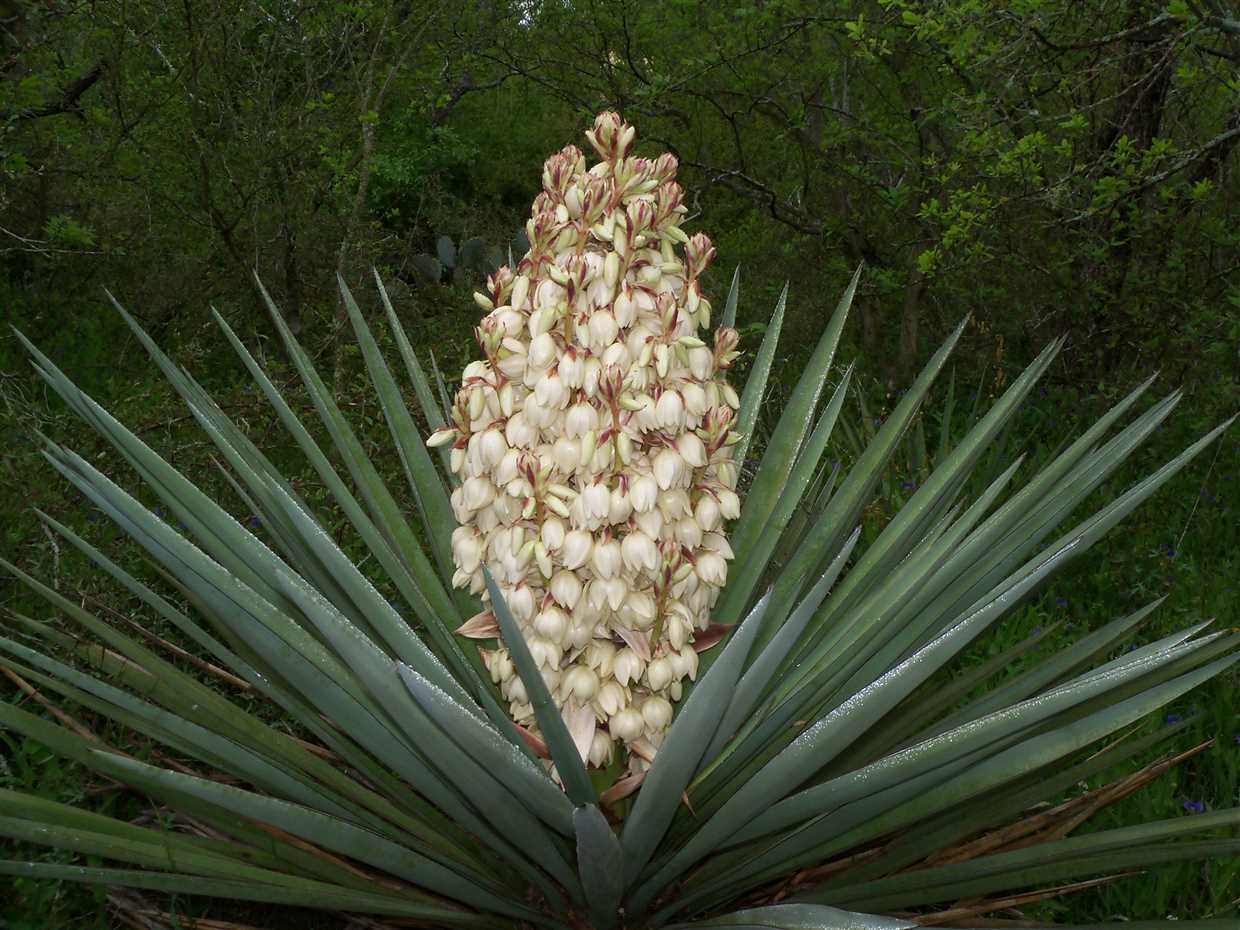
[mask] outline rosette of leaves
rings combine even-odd
[[[151,508],[82,455],[48,440],[48,463],[143,549],[168,586],[157,591],[55,518],[45,524],[250,689],[243,702],[203,683],[129,633],[8,562],[7,569],[50,603],[54,622],[11,613],[0,641],[6,666],[37,688],[162,743],[180,761],[167,767],[140,760],[19,705],[0,703],[0,725],[150,797],[201,827],[197,834],[130,822],[29,795],[0,790],[0,835],[77,853],[83,862],[0,860],[0,873],[366,914],[405,926],[595,928],[897,928],[972,917],[1080,882],[1180,860],[1236,856],[1240,808],[1070,835],[1119,788],[1034,810],[1034,806],[1167,740],[1178,727],[1132,730],[1159,708],[1233,664],[1240,635],[1199,624],[1112,657],[1156,604],[1111,620],[1015,677],[998,674],[1032,644],[1023,643],[981,665],[956,661],[1028,593],[1081,555],[1217,438],[1224,424],[1096,510],[1079,508],[1177,406],[1178,392],[1144,405],[1147,381],[1015,488],[1015,464],[967,497],[969,476],[1061,348],[1051,343],[942,458],[889,523],[863,546],[856,525],[960,335],[963,323],[929,361],[846,473],[832,477],[822,461],[851,380],[829,378],[858,278],[852,280],[780,413],[729,533],[735,558],[710,620],[723,631],[684,693],[654,764],[616,784],[588,773],[508,607],[488,578],[492,607],[542,736],[535,741],[511,720],[472,643],[453,632],[480,604],[452,586],[450,476],[421,437],[446,425],[444,413],[380,285],[397,352],[385,359],[355,298],[341,287],[403,474],[389,483],[274,307],[272,316],[322,425],[314,431],[221,318],[222,330],[347,520],[366,570],[344,553],[339,536],[247,434],[126,315],[135,333],[201,425],[261,528],[244,525],[78,387],[31,344],[38,374],[134,468]],[[773,364],[785,302],[781,297],[741,395],[736,429],[750,436]],[[735,286],[719,322],[735,323]],[[425,422],[407,404],[408,383]]]

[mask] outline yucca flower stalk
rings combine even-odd
[[[1074,795],[1077,785],[1155,749],[1184,727],[1142,728],[1151,713],[1234,664],[1240,632],[1209,632],[1205,621],[1129,651],[1117,651],[1158,604],[1110,620],[1014,677],[1000,674],[1038,642],[1035,637],[977,665],[954,660],[1058,568],[1077,558],[1221,434],[1224,424],[1079,523],[1070,516],[1174,409],[1179,392],[1140,408],[1147,381],[1014,489],[1019,459],[974,496],[968,478],[1061,348],[1052,343],[938,461],[931,475],[873,540],[860,545],[859,518],[964,328],[954,331],[843,476],[821,462],[849,391],[851,368],[833,380],[835,355],[859,277],[850,282],[766,442],[752,482],[733,497],[778,345],[786,295],[781,297],[739,398],[724,377],[735,356],[736,275],[716,332],[700,278],[713,249],[684,230],[671,158],[634,158],[632,127],[605,113],[588,136],[601,160],[590,169],[572,147],[550,159],[530,227],[531,252],[489,280],[478,335],[484,358],[466,368],[455,402],[442,405],[380,282],[379,295],[422,419],[419,423],[350,289],[340,288],[408,486],[390,487],[274,306],[271,315],[328,437],[317,437],[221,317],[221,330],[312,465],[370,564],[365,574],[255,443],[125,314],[126,320],[217,448],[234,488],[261,526],[239,522],[27,344],[39,375],[128,461],[163,510],[152,511],[85,458],[48,440],[48,462],[142,548],[168,586],[157,592],[60,521],[40,517],[163,621],[250,689],[244,703],[208,685],[70,596],[3,562],[53,608],[55,622],[8,612],[4,665],[27,685],[158,740],[177,760],[162,768],[18,706],[0,702],[0,725],[156,800],[167,817],[150,827],[10,791],[0,791],[0,835],[102,859],[102,865],[4,859],[0,873],[378,915],[408,926],[595,928],[888,928],[950,924],[1163,862],[1237,855],[1237,808],[1070,836],[1095,810],[1189,754],[1170,755],[1104,788]]]
[[[679,225],[686,213],[672,155],[651,160],[629,155],[636,133],[614,113],[605,113],[586,135],[600,160],[588,170],[582,151],[570,145],[546,161],[542,189],[526,227],[530,249],[514,269],[501,268],[474,299],[487,312],[475,334],[486,359],[467,365],[447,425],[431,437],[431,446],[452,444],[451,467],[463,480],[450,497],[460,527],[453,533],[454,583],[488,599],[482,565],[487,563],[583,759],[598,767],[611,761],[613,740],[624,741],[634,770],[645,770],[663,740],[685,680],[697,675],[695,637],[706,630],[733,554],[722,528],[740,513],[732,448],[743,437],[732,429],[740,399],[723,376],[739,354],[735,327],[719,326],[709,347],[698,335],[710,322],[712,307],[701,291],[701,277],[716,254],[705,234],[688,236]],[[530,697],[504,646],[482,654],[516,721],[538,735]],[[492,638],[499,629],[489,610],[461,628],[467,635]]]

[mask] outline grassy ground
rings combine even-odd
[[[1090,553],[1014,612],[961,660],[977,662],[1048,625],[1059,624],[1041,652],[1069,645],[1090,630],[1165,593],[1170,597],[1138,634],[1139,643],[1212,616],[1217,628],[1240,627],[1240,530],[1240,433],[1236,428]],[[42,531],[29,509],[39,507],[105,546],[119,542],[114,531],[38,457],[37,431],[74,448],[130,488],[136,485],[99,442],[23,373],[16,348],[6,343],[0,350],[0,554],[73,596],[97,597],[126,616],[142,617],[138,608]],[[44,332],[37,341],[81,384],[180,468],[247,516],[211,465],[211,448],[162,382],[147,377],[135,342],[111,322],[97,320],[88,335]],[[1211,746],[1150,787],[1103,812],[1087,829],[1198,813],[1240,803],[1240,684],[1234,674],[1190,695],[1170,710],[1168,720],[1192,718],[1166,751],[1213,739]],[[1128,917],[1235,917],[1240,887],[1237,862],[1172,866],[1037,908],[1038,917],[1075,923]],[[132,817],[142,815],[144,799],[100,782],[31,742],[0,732],[0,786]],[[312,500],[312,474],[273,425],[259,397],[223,357],[214,335],[189,337],[179,357],[206,379],[222,406],[256,437]],[[1080,393],[1060,384],[1036,396],[1013,431],[1004,453],[1030,452],[1027,469],[1100,412],[1114,392],[1098,389]],[[0,902],[1,927],[107,927],[101,891],[72,886],[21,881]],[[1200,392],[1097,497],[1104,500],[1188,444],[1233,399]],[[307,923],[305,914],[266,914],[217,902],[179,901],[176,910],[275,926],[339,926],[333,917]],[[400,464],[383,446],[380,412],[358,388],[361,379],[345,378],[347,408],[368,438],[378,462],[395,472]],[[882,524],[923,476],[915,454],[896,465],[867,517],[871,529]],[[157,751],[146,740],[81,716],[103,738],[143,758]],[[461,346],[462,322],[426,320],[422,335],[438,344]],[[40,615],[40,609],[17,584],[0,575],[0,605]],[[149,577],[132,547],[113,545],[131,571]],[[932,407],[924,419],[928,446],[934,449],[939,423]],[[884,397],[872,396],[866,416],[882,418]],[[6,700],[27,700],[5,679],[0,688]],[[21,847],[4,855],[60,856]],[[994,388],[994,374],[977,385],[984,395]],[[960,398],[969,397],[967,374],[961,374]],[[847,458],[849,445],[842,441],[836,453]]]

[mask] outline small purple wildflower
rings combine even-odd
[[[1187,799],[1183,803],[1184,809],[1192,813],[1203,813],[1205,810],[1205,805],[1203,801]]]
[[[1064,597],[1058,595],[1055,599],[1055,606],[1062,609],[1068,607],[1068,600]]]
[[[910,480],[906,480],[901,483],[901,488],[904,490],[911,490],[917,487],[915,482]]]
[[[1166,715],[1165,724],[1174,724],[1180,722],[1184,719],[1181,714],[1174,713]]]
[[[246,521],[246,525],[251,528],[254,529],[261,527],[261,519],[256,515],[250,515]]]

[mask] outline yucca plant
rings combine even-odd
[[[270,705],[246,708],[48,585],[3,563],[53,607],[63,626],[12,613],[4,663],[29,684],[164,743],[179,759],[174,768],[151,765],[11,704],[0,704],[0,724],[154,799],[175,815],[163,827],[140,825],[9,791],[0,792],[0,834],[105,860],[106,865],[0,861],[0,873],[377,915],[400,926],[598,928],[874,928],[953,923],[1142,866],[1240,853],[1238,809],[1068,837],[1095,809],[1171,764],[1167,759],[1110,787],[1037,808],[1167,739],[1180,728],[1138,729],[1151,712],[1232,665],[1240,637],[1202,624],[1109,658],[1157,604],[1105,623],[1066,650],[991,684],[1030,644],[963,669],[953,661],[1048,576],[1084,552],[1219,435],[1225,424],[1064,533],[1067,519],[1176,407],[1176,392],[1134,415],[1147,381],[1014,490],[1015,462],[974,499],[961,499],[971,472],[1061,348],[1050,344],[949,452],[873,542],[859,546],[859,518],[965,325],[937,353],[842,477],[821,462],[849,388],[851,369],[828,385],[857,278],[850,283],[769,436],[744,497],[734,491],[772,369],[786,299],[782,295],[739,397],[724,377],[735,356],[736,279],[711,345],[699,337],[714,315],[699,278],[714,252],[706,239],[684,234],[674,158],[633,158],[633,129],[605,113],[587,135],[601,160],[591,168],[572,146],[548,160],[523,259],[489,279],[478,337],[486,359],[468,367],[454,401],[427,376],[379,282],[391,336],[433,440],[428,443],[357,302],[340,287],[409,486],[390,488],[274,306],[271,315],[331,442],[324,447],[221,317],[218,324],[354,531],[368,566],[350,560],[307,501],[193,379],[124,316],[218,449],[231,483],[262,528],[244,526],[78,388],[29,342],[39,375],[134,467],[170,523],[72,451],[47,441],[49,463],[140,545],[176,597],[155,591],[66,526],[43,514],[54,530]]]

